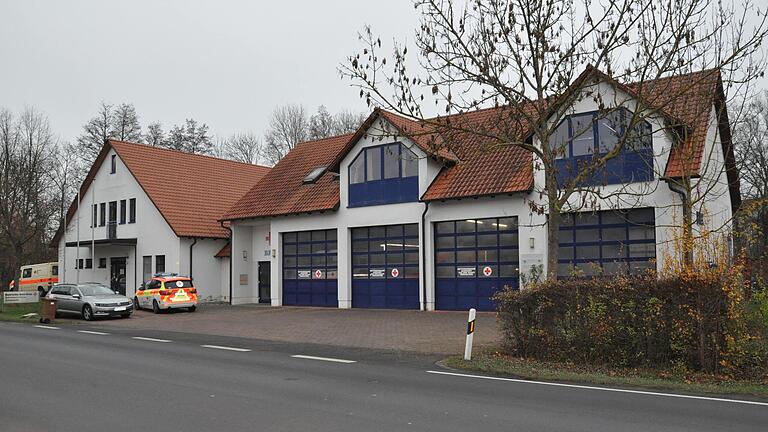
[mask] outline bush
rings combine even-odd
[[[753,295],[749,303],[743,300],[743,286],[731,271],[714,269],[661,277],[651,273],[639,276],[616,276],[587,279],[581,278],[542,282],[523,290],[508,289],[496,295],[500,320],[509,354],[543,360],[605,365],[617,367],[655,367],[680,371],[693,370],[742,377],[762,377],[766,372],[768,357],[768,324],[761,314],[768,310],[768,296]]]

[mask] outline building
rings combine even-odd
[[[232,224],[232,303],[268,302],[274,305],[302,305],[346,308],[467,309],[492,310],[491,295],[504,286],[520,287],[520,275],[546,269],[547,239],[547,215],[532,210],[531,203],[543,204],[539,191],[545,179],[533,154],[513,145],[490,150],[476,137],[452,148],[440,147],[438,139],[423,125],[377,108],[356,133],[299,144],[221,217]],[[634,271],[662,265],[682,218],[682,199],[696,199],[698,230],[728,225],[740,198],[719,71],[712,70],[645,83],[644,97],[652,96],[653,101],[640,99],[637,87],[620,84],[593,68],[588,68],[577,80],[593,80],[581,89],[606,101],[621,101],[620,121],[640,103],[660,103],[675,90],[689,95],[678,100],[667,101],[637,127],[644,132],[632,152],[625,151],[606,166],[599,184],[604,196],[590,211],[582,210],[578,195],[568,203],[573,212],[565,215],[559,238],[559,274]],[[557,163],[564,173],[581,159],[613,145],[608,135],[611,125],[594,117],[599,108],[594,96],[575,98],[566,120],[557,129],[566,147]],[[450,121],[497,126],[501,107],[452,116]],[[673,179],[694,178],[698,183],[691,196],[675,189]],[[588,125],[590,133],[572,137],[577,124]],[[624,190],[631,199],[617,196]]]
[[[91,281],[104,283],[131,297],[137,286],[159,271],[192,276],[202,301],[230,301],[229,286],[228,227],[217,219],[270,170],[265,167],[108,139],[95,161],[67,213],[65,224],[60,227],[54,238],[58,251],[61,281],[69,283]]]

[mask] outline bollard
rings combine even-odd
[[[464,359],[468,361],[471,360],[472,351],[473,339],[475,328],[476,309],[472,308],[469,311],[467,331],[465,350],[464,355]]]

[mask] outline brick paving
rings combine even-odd
[[[312,343],[336,346],[447,354],[455,354],[463,352],[466,329],[467,312],[430,312],[387,310],[339,309],[288,307],[203,305],[194,313],[178,311],[156,315],[146,311],[138,311],[129,319],[116,319],[96,321],[96,325],[214,335],[299,343]],[[500,330],[494,313],[478,313],[476,323],[475,346],[497,344],[500,338]]]

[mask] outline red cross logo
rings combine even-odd
[[[315,276],[316,278],[320,278],[322,277],[322,273],[319,269],[315,271]]]
[[[393,268],[391,271],[391,275],[393,278],[397,278],[399,275],[399,270],[397,268]]]
[[[487,277],[492,275],[493,271],[491,267],[487,266],[483,268],[483,274]]]

